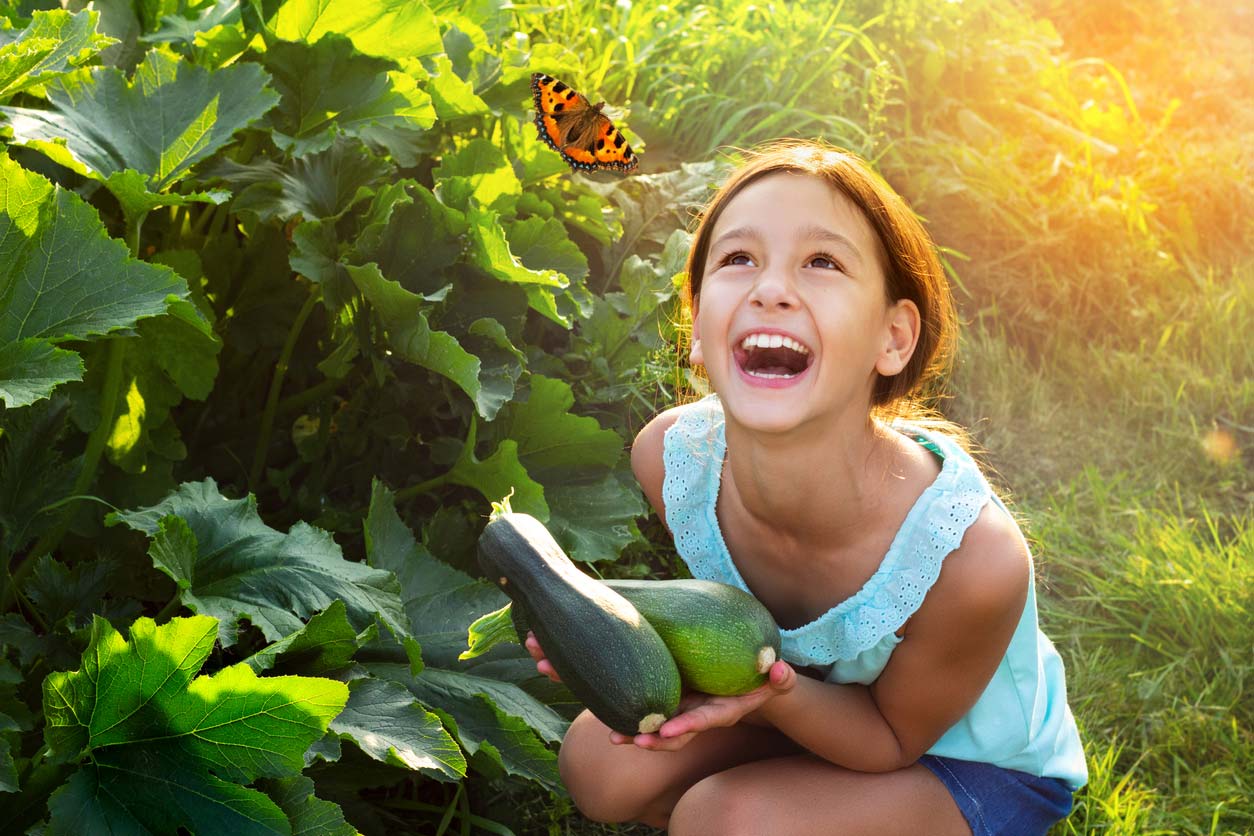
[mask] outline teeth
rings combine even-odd
[[[751,376],[767,379],[781,379],[790,378],[796,376],[792,374],[780,374],[766,373],[754,371],[746,371]]]
[[[801,354],[806,355],[810,353],[809,349],[792,338],[778,334],[759,334],[755,333],[745,337],[740,346],[745,349],[751,349],[756,347],[769,348],[787,347]]]

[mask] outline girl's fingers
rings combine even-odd
[[[544,654],[537,639],[535,637],[534,633],[529,631],[524,641],[524,646],[530,655],[538,661],[544,657]]]
[[[768,673],[769,684],[778,691],[786,691],[790,690],[795,686],[796,680],[796,673],[792,666],[786,662],[779,660],[773,664]]]
[[[682,748],[694,737],[696,733],[689,733],[683,735],[671,737],[663,737],[658,734],[645,734],[634,736],[633,741],[638,747],[653,751],[676,751]]]
[[[562,681],[552,664],[548,661],[533,632],[529,631],[524,642],[524,647],[536,663],[537,671],[541,674],[556,682]]]

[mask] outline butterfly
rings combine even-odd
[[[623,135],[601,111],[606,102],[592,106],[586,97],[564,83],[545,73],[533,73],[531,83],[536,109],[535,122],[541,139],[558,153],[572,168],[590,171],[601,169],[631,170],[637,166],[638,160]]]

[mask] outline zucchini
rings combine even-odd
[[[661,636],[676,663],[685,687],[713,695],[743,694],[765,683],[770,666],[780,657],[780,634],[772,616],[758,600],[744,591],[722,583],[700,580],[674,580],[652,581],[608,580],[604,584],[630,601]],[[523,641],[530,624],[519,606],[508,605],[475,621],[468,630],[469,649],[460,658],[475,658],[500,642]]]
[[[684,684],[687,688],[713,695],[739,695],[755,689],[767,681],[767,672],[780,655],[781,639],[778,627],[770,613],[754,596],[736,587],[714,581],[688,579],[684,580],[608,580],[605,584],[630,601],[661,635],[677,664]]]
[[[478,560],[483,571],[520,607],[562,681],[593,714],[612,729],[630,735],[655,732],[678,708],[682,682],[676,664],[660,635],[630,602],[604,584],[582,572],[566,555],[542,523],[527,514],[495,512],[478,540]]]

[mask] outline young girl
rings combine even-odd
[[[640,432],[631,451],[634,473],[694,576],[739,586],[763,601],[781,627],[784,657],[771,668],[767,685],[737,698],[692,694],[658,733],[631,738],[611,731],[586,710],[573,722],[560,750],[560,771],[578,809],[595,821],[641,821],[686,836],[864,834],[1041,836],[1070,811],[1072,795],[1088,779],[1080,739],[1066,700],[1063,666],[1051,642],[1038,630],[1031,556],[1018,526],[962,446],[920,415],[919,394],[944,367],[954,340],[955,317],[943,272],[929,237],[899,197],[858,158],[821,144],[783,141],[757,154],[718,191],[701,219],[687,267],[693,314],[691,363],[704,368],[714,395],[661,413]],[[557,678],[532,634],[526,642],[542,673]]]

